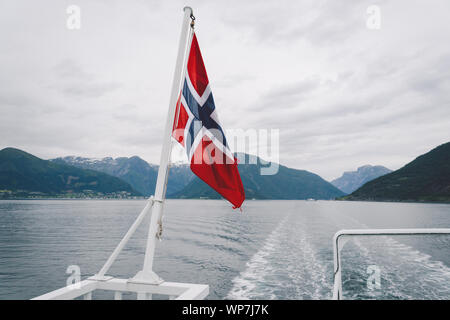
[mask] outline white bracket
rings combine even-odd
[[[139,271],[134,277],[128,280],[128,282],[133,283],[149,284],[158,285],[164,282],[164,280],[158,276],[155,272],[151,271]]]

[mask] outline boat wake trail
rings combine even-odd
[[[246,264],[246,268],[233,280],[231,289],[225,299],[331,299],[333,276],[333,255],[331,247],[331,235],[339,229],[356,228],[368,228],[368,226],[351,217],[338,214],[324,216],[318,211],[305,211],[300,214],[291,213],[282,219],[265,240],[261,247]],[[417,244],[427,240],[426,248],[446,245],[444,240],[430,237],[416,241],[410,237],[382,236],[376,237],[353,238],[341,252],[342,266],[343,295],[347,299],[450,299],[450,268],[437,258],[423,252]],[[374,266],[379,270],[380,286],[376,288],[368,285],[370,271]]]
[[[292,215],[288,215],[281,221],[268,237],[259,251],[247,262],[245,270],[233,280],[233,286],[225,299],[322,299],[329,298],[331,291],[330,281],[325,277],[330,272],[323,266],[327,264],[318,257],[317,250],[311,241],[305,223]]]
[[[265,281],[266,275],[270,273],[273,269],[269,260],[269,259],[275,252],[280,243],[281,231],[284,227],[289,217],[290,216],[285,217],[271,233],[260,250],[247,262],[245,270],[237,277],[232,281],[234,285],[225,299],[255,299],[254,293],[257,289],[259,295],[265,295],[265,299],[273,299],[277,297],[268,290],[262,290],[266,285]]]

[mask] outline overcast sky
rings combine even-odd
[[[184,5],[193,7],[196,18],[196,30],[221,122],[225,129],[280,129],[280,162],[285,165],[314,172],[329,180],[365,164],[382,165],[395,170],[438,145],[450,141],[450,4],[449,0],[415,1],[317,0],[267,1],[208,1],[88,0],[56,1],[2,0],[0,4],[0,148],[11,146],[22,149],[45,159],[68,155],[95,157],[139,156],[152,163],[158,163]],[[81,30],[68,30],[66,8],[72,4],[81,7]],[[367,28],[367,7],[377,4],[381,11],[380,30]]]

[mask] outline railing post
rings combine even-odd
[[[92,292],[90,292],[84,295],[84,300],[92,300]]]
[[[335,300],[341,300],[342,298],[342,287],[341,270],[341,266],[340,251],[343,247],[347,241],[348,239],[344,238],[340,243],[339,239],[342,234],[341,235],[339,231],[334,235],[333,240],[334,265],[334,278],[333,295],[332,299]]]
[[[146,300],[146,293],[144,292],[137,292],[137,300]]]

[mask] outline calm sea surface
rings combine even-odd
[[[332,238],[336,231],[346,228],[375,228],[450,227],[450,204],[378,203],[321,201],[246,201],[243,213],[232,209],[225,201],[193,200],[168,200],[165,210],[163,242],[158,243],[154,270],[167,281],[201,283],[210,285],[209,299],[330,299],[332,293],[333,271]],[[79,265],[83,279],[97,272],[145,205],[145,201],[50,200],[30,201],[0,201],[0,299],[28,299],[66,285],[68,265]],[[344,298],[349,299],[450,299],[450,236],[397,236],[366,238],[348,241],[342,252]],[[142,266],[148,223],[146,219],[111,269],[110,274],[121,277],[132,277]],[[380,287],[369,290],[367,284],[369,265],[380,270]]]

